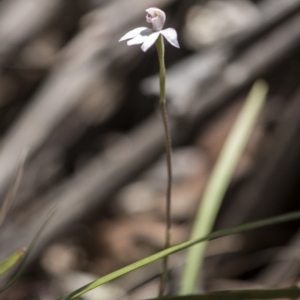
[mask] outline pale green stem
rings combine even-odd
[[[264,103],[268,89],[267,84],[263,81],[257,81],[254,85],[242,110],[234,126],[227,139],[213,171],[204,193],[202,200],[197,213],[191,236],[191,240],[207,234],[211,232],[214,224],[225,193],[228,187],[237,164],[244,150],[253,128]],[[189,249],[186,263],[180,287],[180,295],[192,294],[196,289],[199,275],[204,259],[207,243],[203,243]]]
[[[188,241],[174,246],[159,252],[127,266],[113,272],[98,279],[56,300],[64,300],[75,299],[88,292],[102,285],[112,281],[133,271],[143,267],[149,264],[159,260],[165,257],[180,251],[202,242],[212,240],[231,235],[268,226],[296,220],[300,219],[300,211],[295,212],[279,216],[267,219],[246,224],[236,227],[218,231],[197,239]]]
[[[18,169],[9,189],[6,197],[0,209],[0,227],[1,227],[12,204],[14,200],[20,185],[21,180],[23,176],[25,163],[26,159],[26,153],[23,153],[21,157]]]
[[[160,35],[156,43],[159,61],[160,69],[160,109],[164,127],[165,137],[165,142],[167,165],[168,179],[166,197],[166,229],[165,244],[164,249],[170,248],[171,230],[171,203],[172,181],[172,148],[170,130],[169,130],[167,113],[166,108],[166,71],[164,57],[165,52],[163,36]],[[168,265],[168,258],[167,256],[163,258],[162,267],[162,272],[160,282],[159,292],[159,296],[163,296],[167,279]]]

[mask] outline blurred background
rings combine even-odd
[[[101,276],[162,249],[164,241],[164,219],[166,172],[163,130],[158,110],[158,62],[155,47],[143,54],[139,46],[129,47],[117,40],[134,27],[147,26],[144,9],[157,6],[167,13],[166,26],[177,29],[181,49],[166,46],[168,108],[174,148],[174,181],[172,211],[173,231],[173,244],[187,240],[204,187],[224,142],[254,80],[263,77],[270,85],[268,101],[237,168],[219,214],[215,229],[225,228],[299,209],[300,175],[300,0],[142,0],[0,0],[0,195],[3,200],[24,152],[28,154],[22,182],[11,210],[0,231],[0,261],[24,246],[28,246],[51,211],[56,207],[56,212],[42,233],[25,273],[0,299],[18,300],[33,299],[52,300]],[[243,288],[284,286],[297,283],[300,269],[299,250],[300,240],[299,223],[294,222],[217,240],[210,243],[199,287],[201,291]],[[160,266],[159,262],[127,275],[86,295],[82,299],[144,299],[156,296]],[[169,293],[176,294],[185,256],[183,252],[172,256],[170,263]]]

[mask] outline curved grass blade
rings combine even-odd
[[[9,280],[4,286],[0,288],[0,293],[2,293],[10,287],[22,274],[26,266],[31,254],[33,251],[43,231],[50,220],[53,216],[55,212],[55,210],[53,210],[48,216],[44,222],[41,227],[35,235],[26,253],[20,261],[16,269],[12,275]]]
[[[194,295],[180,296],[166,297],[151,299],[147,300],[244,300],[267,299],[298,299],[300,296],[300,289],[297,287],[291,287],[293,288],[279,289],[273,289],[251,290],[224,291],[205,293],[206,294]]]
[[[17,192],[23,175],[25,162],[26,160],[27,155],[24,153],[21,157],[19,165],[14,179],[12,182],[6,197],[4,201],[0,210],[0,228],[3,223],[12,204]]]
[[[198,243],[211,240],[247,231],[264,227],[277,224],[300,219],[300,210],[292,213],[286,214],[271,218],[255,222],[249,223],[236,227],[218,231],[197,239],[191,240],[174,246],[165,250],[159,252],[127,266],[111,273],[98,279],[56,300],[64,300],[75,299],[95,288],[104,284],[112,281],[124,275],[149,264],[162,258],[180,251],[190,247]]]
[[[17,264],[24,255],[26,250],[24,247],[23,249],[21,249],[16,252],[9,257],[7,259],[0,263],[0,276],[1,276],[7,272],[13,267]]]
[[[223,147],[204,192],[194,223],[191,235],[191,240],[211,232],[221,205],[225,193],[229,185],[234,172],[241,156],[246,146],[265,101],[268,88],[267,84],[261,80],[257,80],[254,84],[240,113],[234,125],[229,134]],[[207,243],[203,243],[188,249],[186,262],[180,286],[180,290],[179,294],[184,295],[191,294],[195,291],[200,271],[204,260]]]

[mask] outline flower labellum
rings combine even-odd
[[[130,31],[122,37],[119,41],[128,40],[126,45],[132,46],[130,45],[142,44],[141,48],[145,53],[155,42],[161,33],[170,44],[177,48],[180,48],[177,37],[177,33],[175,29],[171,28],[165,29],[163,31],[163,27],[166,20],[166,16],[164,12],[157,8],[149,8],[145,11],[147,12],[146,19],[147,22],[152,24],[152,29],[145,27],[139,27],[134,29]]]

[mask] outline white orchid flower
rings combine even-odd
[[[175,29],[171,28],[165,29],[163,31],[163,27],[166,20],[166,16],[164,12],[157,8],[149,8],[145,11],[147,12],[146,18],[147,22],[152,24],[152,29],[145,27],[139,27],[134,29],[130,31],[122,37],[119,41],[128,40],[127,43],[128,46],[139,44],[142,44],[141,48],[145,53],[155,42],[161,33],[170,44],[177,48],[180,48],[177,37],[177,33]]]

